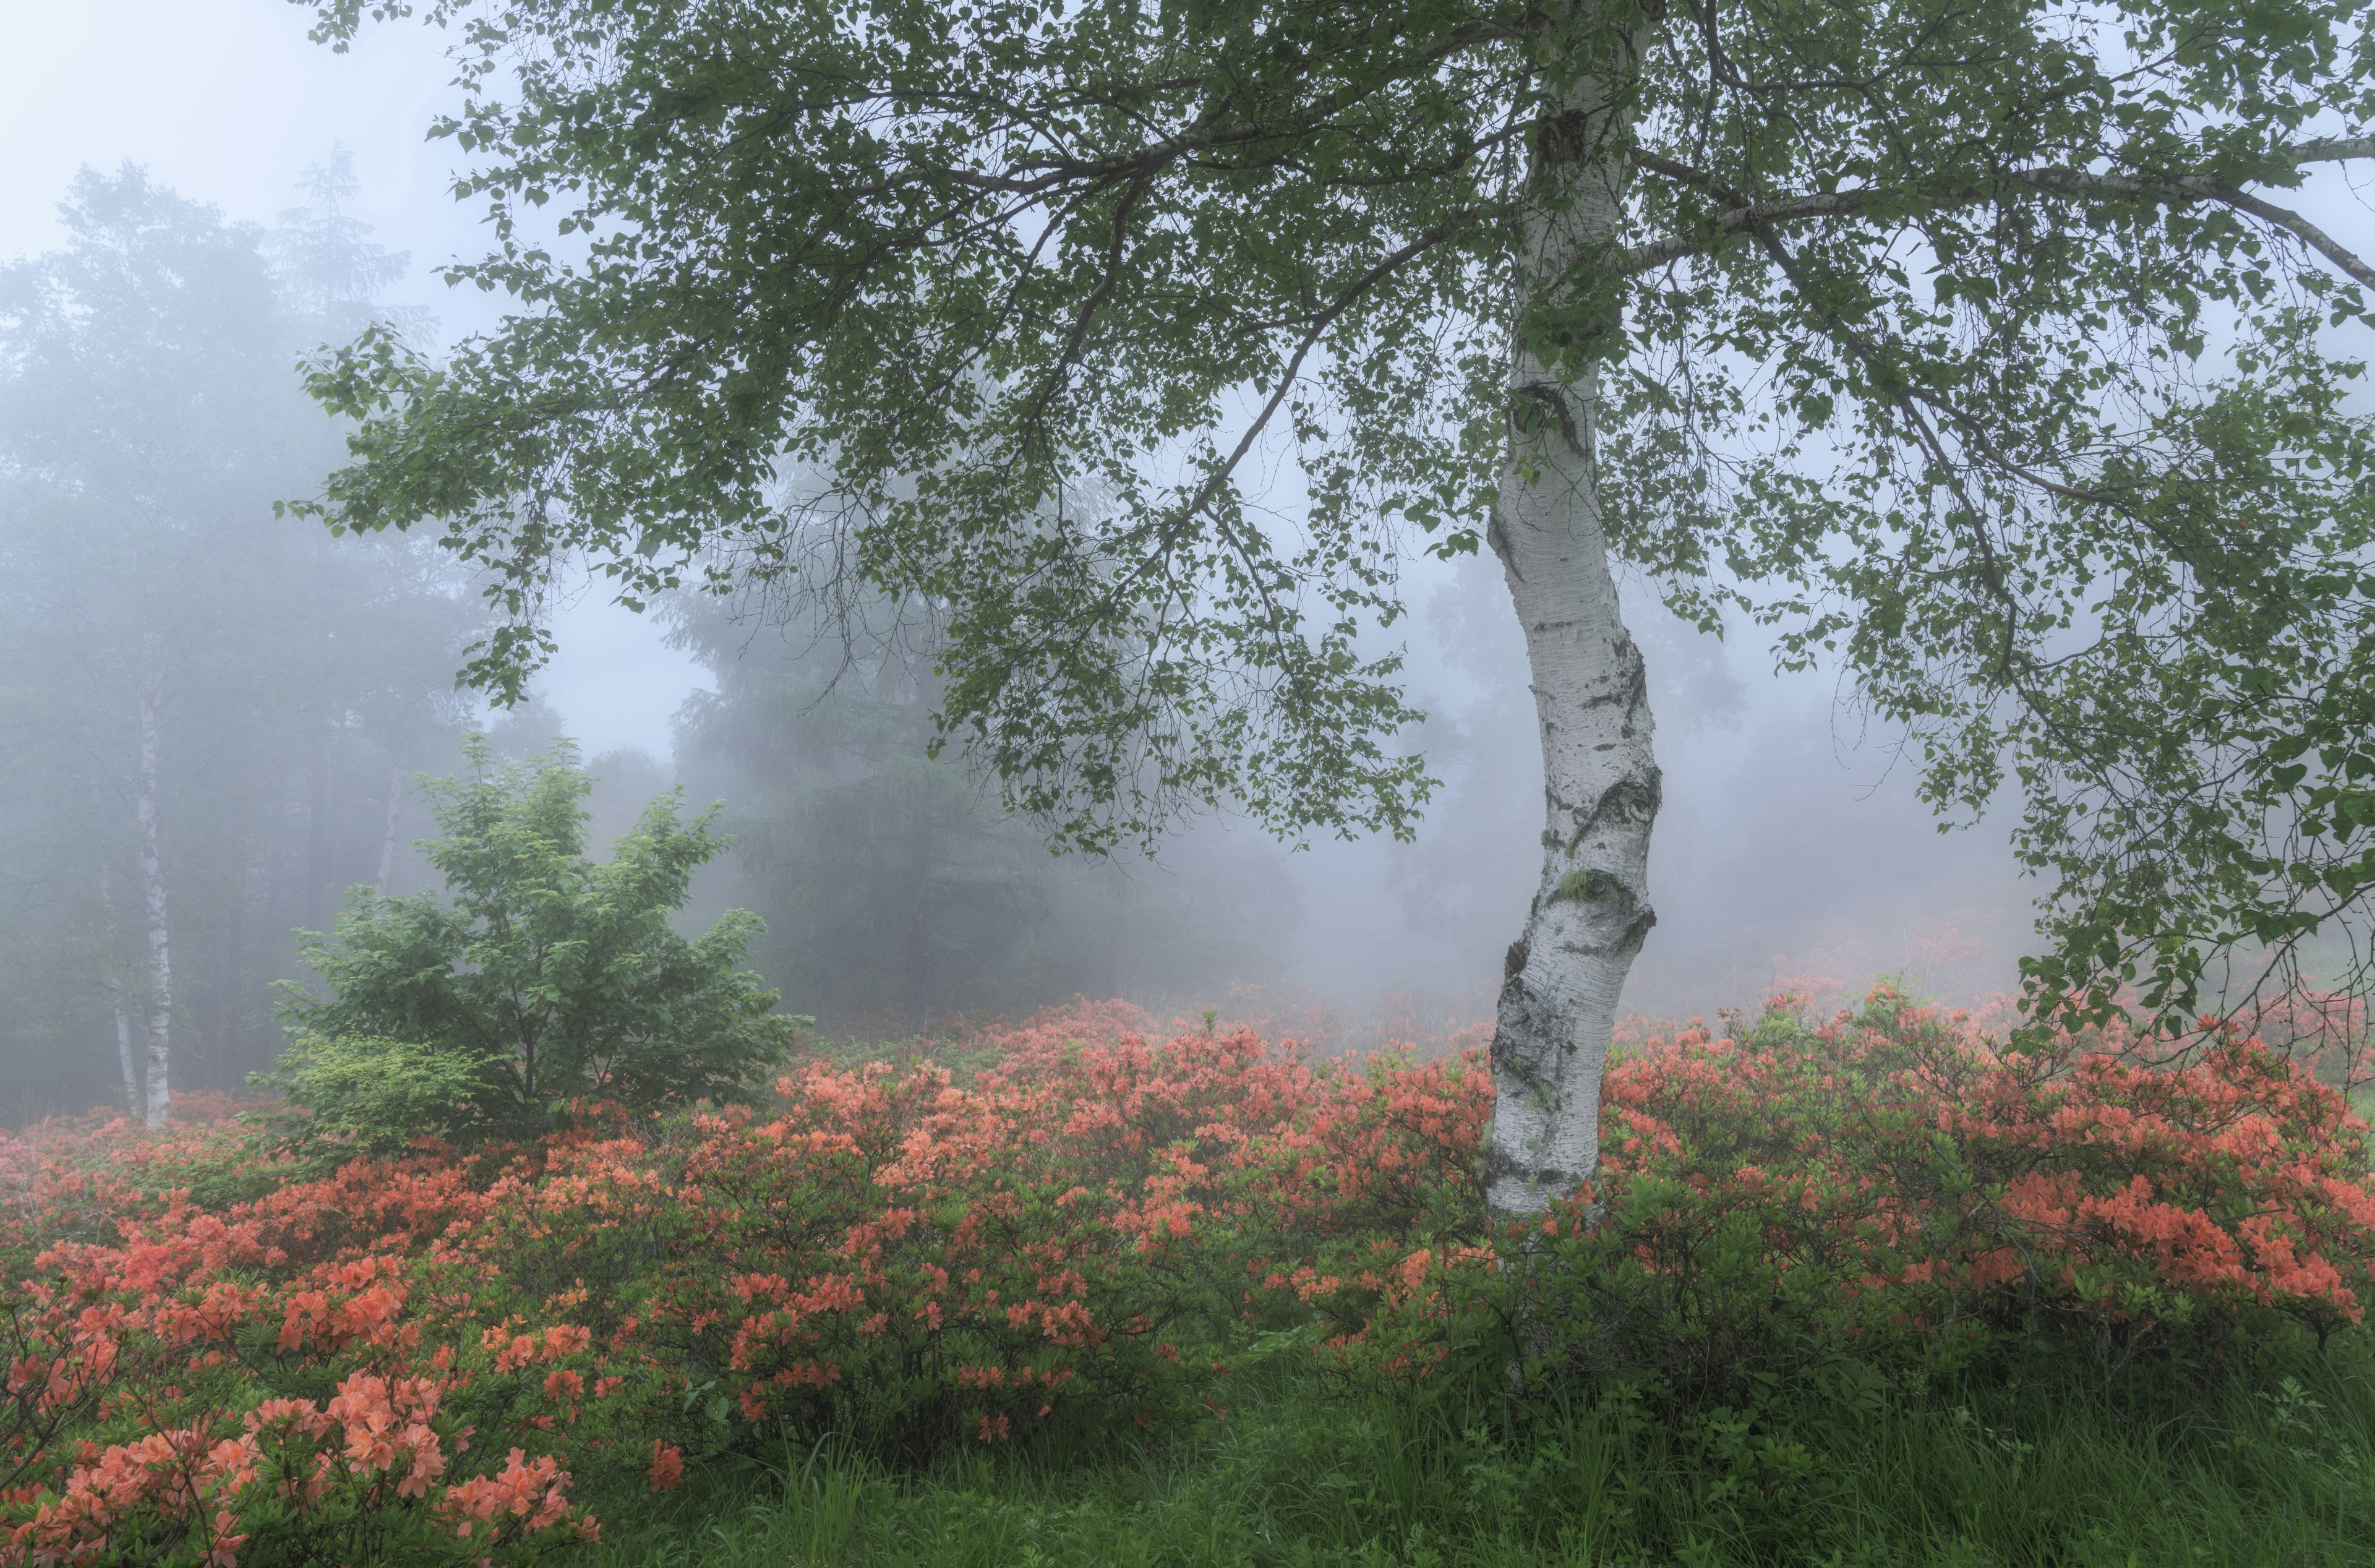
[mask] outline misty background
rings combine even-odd
[[[423,886],[412,842],[431,829],[414,778],[455,770],[463,735],[486,729],[504,757],[536,757],[568,737],[590,761],[600,838],[674,784],[695,809],[716,801],[736,849],[706,872],[689,921],[747,906],[768,922],[752,959],[790,1008],[836,1029],[910,1028],[956,1014],[1014,1013],[1079,994],[1438,1036],[1483,1021],[1539,867],[1539,767],[1520,644],[1495,563],[1416,561],[1406,578],[1410,686],[1432,716],[1412,738],[1444,782],[1416,843],[1278,844],[1223,819],[1192,825],[1151,862],[1054,860],[955,752],[929,759],[929,653],[890,632],[854,664],[818,627],[693,598],[632,614],[585,584],[552,607],[560,652],[528,704],[505,714],[453,688],[452,673],[483,621],[474,582],[425,536],[358,540],[273,516],[273,500],[313,492],[341,440],[297,383],[299,356],[383,318],[431,350],[495,319],[502,300],[447,292],[432,268],[479,245],[474,214],[449,199],[450,147],[424,136],[447,97],[441,36],[414,27],[373,29],[345,57],[307,41],[308,10],[275,0],[9,5],[0,83],[0,1114],[11,1120],[121,1099],[120,1063],[148,1005],[167,1020],[176,1088],[232,1090],[278,1052],[273,984],[297,974],[292,929],[326,929],[349,888]],[[1674,621],[1636,584],[1625,607],[1648,660],[1667,791],[1650,872],[1660,919],[1626,991],[1629,1008],[1660,1017],[1709,1014],[1790,985],[1826,1004],[1891,972],[1939,999],[1974,1003],[2014,986],[2035,890],[2016,878],[2002,818],[1942,835],[1882,732],[1865,730],[1824,674],[1777,679],[1753,635],[1719,643]],[[170,951],[170,984],[153,983],[157,929]]]

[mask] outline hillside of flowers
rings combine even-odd
[[[599,1539],[604,1502],[671,1490],[724,1455],[832,1432],[896,1467],[974,1446],[1140,1440],[1230,1418],[1233,1369],[1252,1345],[1291,1341],[1347,1380],[1642,1378],[1675,1407],[1723,1397],[1731,1382],[1842,1355],[1899,1384],[1985,1373],[2112,1381],[2149,1366],[2212,1378],[2274,1336],[2348,1330],[2375,1290],[2375,1204],[2364,1126],[2340,1092],[2258,1040],[2215,1033],[2180,1054],[2089,1036],[2023,1053],[1881,988],[1857,1011],[1814,1020],[1791,1008],[1641,1040],[1609,1072],[1600,1179],[1581,1198],[1520,1228],[1496,1229],[1481,1210],[1474,1171],[1493,1092],[1480,1056],[1317,1062],[1292,1043],[1209,1025],[1167,1037],[1127,1006],[1074,1004],[975,1043],[963,1076],[934,1063],[799,1066],[757,1106],[636,1116],[591,1102],[541,1140],[365,1158],[265,1110],[191,1103],[157,1134],[117,1121],[49,1122],[1,1140],[0,1563],[224,1564],[557,1561]]]

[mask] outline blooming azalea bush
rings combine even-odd
[[[1785,999],[1722,1036],[1698,1026],[1645,1043],[1611,1066],[1603,1091],[1602,1164],[1589,1191],[1529,1229],[1386,1276],[1352,1345],[1393,1365],[1424,1364],[1458,1345],[1522,1347],[1602,1371],[1648,1373],[1683,1399],[1731,1398],[1755,1379],[1848,1357],[1920,1374],[2038,1360],[2106,1377],[2135,1364],[2203,1371],[2247,1348],[2251,1326],[2285,1317],[2322,1336],[2360,1320],[2375,1289],[2375,1181],[2369,1181],[2368,1130],[2339,1091],[2258,1040],[2212,1029],[2190,1043],[2086,1033],[2026,1051],[2003,1050],[1962,1018],[1915,1006],[1884,984],[1857,1011],[1810,1023]]]
[[[577,1299],[608,1359],[584,1374],[628,1378],[665,1439],[687,1451],[714,1449],[763,1432],[844,1432],[901,1456],[1044,1430],[1134,1429],[1177,1414],[1226,1409],[1214,1388],[1259,1279],[1347,1245],[1406,1256],[1417,1237],[1472,1210],[1471,1161],[1491,1091],[1472,1064],[1354,1071],[1317,1067],[1239,1032],[1189,1033],[1155,1045],[1134,1009],[1071,1008],[1006,1034],[995,1064],[961,1085],[940,1067],[811,1065],[780,1081],[774,1111],[698,1115],[677,1139],[591,1136],[555,1143],[539,1171],[499,1182],[488,1220],[447,1244],[479,1258],[481,1301],[506,1291],[521,1309],[499,1332],[526,1334],[538,1302]]]
[[[899,1458],[1060,1429],[1131,1431],[1171,1419],[1225,1418],[1224,1381],[1245,1315],[1294,1297],[1259,1282],[1337,1250],[1403,1256],[1463,1200],[1490,1087],[1460,1064],[1348,1071],[1313,1065],[1240,1032],[1189,1033],[1158,1045],[1130,1009],[1074,1008],[1008,1033],[992,1065],[962,1085],[941,1067],[810,1065],[779,1081],[772,1103],[662,1119],[580,1105],[568,1133],[467,1160],[438,1148],[336,1164],[270,1150],[230,1124],[144,1135],[122,1125],[43,1130],[0,1149],[11,1199],[0,1246],[13,1287],[0,1562],[525,1561],[593,1534],[572,1488],[678,1485],[689,1459],[789,1434],[843,1433]],[[193,1197],[194,1172],[220,1200]]]
[[[981,1043],[963,1079],[932,1063],[802,1066],[756,1104],[660,1117],[581,1104],[565,1130],[524,1145],[325,1160],[224,1120],[148,1134],[120,1123],[46,1126],[0,1143],[0,1563],[524,1562],[594,1537],[588,1499],[677,1486],[706,1456],[830,1432],[898,1461],[968,1446],[1228,1419],[1231,1366],[1254,1348],[1311,1340],[1335,1363],[1410,1378],[1465,1358],[1496,1379],[1516,1353],[1657,1378],[1677,1398],[1718,1400],[1743,1377],[1843,1359],[1931,1372],[2026,1352],[2121,1360],[2221,1350],[2254,1317],[2286,1316],[2322,1331],[2357,1322],[2375,1280],[2375,1208],[2361,1126],[2335,1092],[2251,1040],[2218,1038],[2180,1059],[2097,1037],[2018,1055],[1883,990],[1860,1012],[1813,1024],[1782,1008],[1721,1036],[1698,1028],[1629,1049],[1608,1075],[1602,1172],[1590,1193],[1520,1232],[1494,1233],[1473,1177],[1492,1087],[1476,1056],[1331,1067],[1211,1025],[1162,1042],[1131,1008],[1075,1006]]]
[[[452,1171],[424,1161],[376,1172],[350,1165],[327,1181],[294,1181],[221,1214],[193,1207],[185,1190],[142,1187],[141,1175],[217,1162],[238,1129],[221,1125],[148,1138],[117,1124],[63,1137],[12,1140],[0,1339],[8,1372],[0,1395],[0,1562],[189,1564],[527,1561],[595,1535],[595,1524],[567,1500],[568,1475],[515,1449],[506,1462],[474,1463],[474,1424],[457,1406],[471,1379],[448,1345],[424,1336],[413,1254],[471,1194]]]

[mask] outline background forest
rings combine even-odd
[[[273,502],[325,461],[337,441],[291,382],[296,352],[372,317],[371,294],[401,266],[341,210],[352,185],[343,161],[332,161],[272,228],[234,222],[128,168],[78,178],[63,208],[69,244],[0,271],[0,1067],[18,1114],[128,1094],[135,1066],[161,1033],[183,1082],[230,1087],[278,1052],[268,985],[291,971],[293,928],[327,923],[348,886],[389,880],[408,855],[406,783],[415,770],[444,764],[474,710],[454,695],[450,665],[473,627],[473,603],[427,548],[397,542],[350,548],[273,514]]]
[[[504,712],[455,687],[453,673],[486,624],[476,583],[427,538],[343,539],[275,513],[275,501],[312,492],[341,440],[292,375],[301,356],[377,318],[433,342],[435,320],[385,302],[408,265],[351,213],[356,174],[343,152],[325,160],[270,222],[242,221],[132,167],[80,175],[59,209],[66,242],[0,271],[0,1114],[11,1121],[135,1098],[160,1034],[178,1088],[234,1090],[282,1048],[273,985],[301,974],[293,932],[327,929],[350,890],[409,890],[430,882],[413,847],[429,828],[417,781],[455,771],[464,736],[485,729],[500,757],[527,758],[575,728],[616,732],[609,690],[565,658],[538,698]],[[1446,782],[1416,842],[1278,843],[1211,818],[1165,844],[1159,860],[1053,858],[959,749],[932,756],[929,631],[868,607],[857,639],[759,601],[681,596],[630,628],[655,667],[686,656],[703,676],[645,740],[591,759],[597,845],[674,783],[695,808],[717,801],[733,849],[703,871],[688,920],[748,907],[766,922],[751,959],[789,1007],[834,1029],[1030,1009],[1080,995],[1133,997],[1164,1012],[1227,1004],[1357,1033],[1383,1013],[1447,1029],[1487,1015],[1484,987],[1532,872],[1530,845],[1505,828],[1530,812],[1540,782],[1521,655],[1495,572],[1472,560],[1424,576],[1410,654],[1428,724],[1415,737]],[[1778,681],[1643,602],[1644,634],[1676,780],[1657,846],[1668,917],[1627,993],[1644,1011],[1688,1014],[1807,980],[1827,996],[1881,970],[1909,972],[1933,994],[1975,1000],[2008,984],[2025,912],[1999,838],[1937,830],[1820,680]]]

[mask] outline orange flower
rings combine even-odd
[[[684,1469],[680,1449],[662,1440],[655,1440],[652,1450],[653,1459],[648,1474],[651,1486],[655,1491],[672,1491],[680,1483]]]

